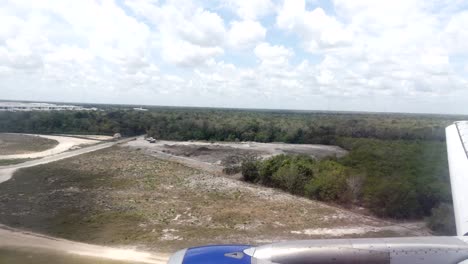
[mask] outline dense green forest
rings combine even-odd
[[[338,159],[333,157],[319,161],[303,156],[281,155],[262,161],[253,157],[244,161],[240,167],[245,180],[285,190],[295,194],[329,202],[334,202],[346,206],[357,205],[365,207],[378,216],[385,217],[408,219],[418,218],[430,215],[432,209],[443,203],[450,203],[451,199],[445,143],[441,142],[413,141],[341,138],[337,141],[340,146],[347,147],[350,151],[349,155]]]
[[[409,219],[428,217],[435,211],[437,216],[447,218],[447,214],[442,214],[451,201],[444,128],[454,121],[467,118],[463,116],[367,113],[233,110],[193,108],[154,108],[146,112],[117,109],[108,109],[104,111],[74,112],[0,112],[0,132],[57,133],[79,133],[110,134],[119,132],[127,136],[147,134],[158,139],[182,140],[241,141],[335,144],[349,150],[349,155],[338,159],[333,157],[320,161],[300,156],[278,156],[262,162],[252,157],[241,164],[245,180],[283,189],[295,194],[348,206],[356,205],[365,207],[378,216]],[[430,218],[431,227],[445,233],[453,231],[447,225],[452,220]]]
[[[445,140],[444,127],[454,121],[464,117],[458,116],[418,115],[410,114],[376,114],[354,113],[320,112],[274,111],[221,110],[216,109],[157,108],[147,112],[118,110],[79,112],[0,112],[0,131],[5,132],[66,133],[87,133],[110,134],[118,132],[128,136],[147,133],[157,138],[184,140],[194,139],[205,140],[232,141],[236,140],[266,142],[313,143],[334,144],[337,137],[368,138],[391,140]]]

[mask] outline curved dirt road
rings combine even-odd
[[[102,149],[110,147],[120,142],[110,142],[108,143],[104,143],[91,146],[67,152],[64,152],[57,154],[45,157],[41,159],[35,160],[13,165],[3,166],[0,167],[0,184],[5,181],[9,180],[15,171],[18,169],[35,166],[52,162],[82,154]]]
[[[38,152],[27,153],[23,154],[0,155],[0,159],[16,159],[37,158],[47,157],[49,156],[64,152],[76,146],[83,145],[87,145],[99,143],[99,140],[78,138],[64,136],[50,135],[42,135],[24,134],[20,134],[22,135],[33,136],[45,138],[53,140],[58,141],[58,145],[50,149]]]
[[[5,248],[14,248],[23,250],[32,249],[38,250],[42,252],[58,252],[64,254],[70,254],[101,259],[116,260],[131,263],[163,264],[167,262],[169,255],[163,254],[156,254],[145,252],[137,251],[130,249],[123,249],[94,245],[71,241],[63,239],[32,233],[19,230],[0,225],[0,249]]]

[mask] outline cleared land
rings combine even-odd
[[[282,240],[330,237],[352,237],[422,235],[428,234],[424,227],[416,224],[405,225],[361,215],[321,203],[297,197],[275,190],[245,183],[237,180],[216,176],[203,170],[191,168],[179,163],[157,159],[136,148],[115,147],[44,165],[19,170],[11,180],[0,184],[0,223],[37,232],[79,241],[105,245],[122,246],[133,246],[158,252],[171,252],[182,247],[216,243],[240,243],[259,244]]]
[[[219,174],[225,166],[234,165],[238,165],[244,156],[249,155],[254,155],[259,157],[266,158],[280,154],[299,154],[308,155],[314,158],[320,159],[326,157],[341,157],[347,154],[347,151],[337,146],[318,145],[306,144],[267,143],[249,142],[218,142],[182,141],[167,141],[161,140],[154,143],[149,143],[141,137],[136,140],[127,143],[127,145],[134,149],[141,149],[147,154],[151,155],[158,158],[179,162],[191,167],[214,173]]]
[[[20,134],[0,133],[0,155],[8,155],[25,154],[42,151],[53,148],[59,144],[59,142],[55,140],[38,136]]]

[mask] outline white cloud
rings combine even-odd
[[[189,1],[169,1],[165,4],[160,6],[153,1],[139,0],[141,1],[125,1],[126,5],[139,15],[152,22],[152,25],[158,30],[155,34],[156,44],[162,51],[162,58],[171,63],[183,66],[192,66],[200,63],[204,63],[210,59],[223,53],[223,46],[225,39],[226,32],[223,19],[217,14],[196,6]]]
[[[323,61],[317,65],[318,73],[316,80],[324,92],[344,96],[364,96],[369,95],[390,96],[421,96],[447,93],[463,87],[463,78],[459,78],[450,62],[450,54],[463,49],[462,45],[456,46],[464,38],[465,30],[461,25],[465,23],[463,14],[452,17],[446,26],[444,26],[446,14],[433,15],[431,10],[437,10],[435,2],[418,0],[383,1],[359,0],[355,1],[333,0],[335,16],[328,15],[319,6],[310,11],[306,9],[304,1],[284,1],[278,12],[276,21],[279,28],[296,34],[302,39],[304,51],[325,55]]]
[[[227,5],[241,18],[247,20],[256,20],[265,16],[272,12],[274,9],[274,5],[271,0],[227,0]]]
[[[195,66],[206,63],[209,59],[217,56],[223,54],[223,49],[217,46],[211,47],[206,47],[195,45],[187,41],[179,40],[165,39],[162,43],[162,47],[163,51],[162,56],[166,61],[182,66]]]
[[[306,50],[312,52],[319,52],[323,49],[327,49],[347,45],[352,41],[353,35],[352,31],[346,27],[335,18],[328,15],[325,12],[322,8],[318,7],[311,11],[307,11],[305,8],[305,0],[289,1],[285,0],[278,13],[277,18],[277,24],[279,28],[293,32],[299,35],[303,40],[303,44]]]
[[[268,43],[264,42],[257,45],[254,50],[255,55],[261,60],[262,64],[275,65],[283,65],[287,64],[289,59],[293,54],[291,50],[284,47],[280,45],[272,45]]]
[[[18,30],[23,26],[24,22],[23,20],[17,17],[6,14],[4,12],[0,11],[0,15],[2,18],[0,29],[0,43],[4,42],[6,40],[11,37],[15,35]]]
[[[464,11],[456,14],[452,16],[447,24],[444,32],[446,37],[444,41],[447,41],[448,48],[450,49],[451,53],[468,53],[468,45],[465,43],[468,43],[468,11]]]
[[[232,48],[237,49],[243,49],[251,47],[265,38],[266,33],[266,29],[257,21],[246,20],[244,21],[235,21],[231,23],[230,28],[228,35],[228,43]]]

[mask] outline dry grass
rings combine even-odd
[[[160,160],[144,154],[138,150],[121,147],[107,149],[82,155],[77,157],[18,171],[12,179],[0,185],[0,223],[51,235],[90,243],[110,245],[134,245],[144,249],[169,252],[182,247],[216,243],[242,243],[257,244],[288,239],[299,239],[325,237],[321,235],[310,236],[290,231],[315,228],[354,227],[382,227],[390,223],[357,214],[271,189],[213,175],[173,162]],[[382,232],[378,230],[366,234],[346,235],[351,236],[372,236],[377,233],[391,236],[408,234],[408,232]]]
[[[4,160],[0,159],[0,166],[16,165],[17,164],[23,163],[28,161],[35,160],[31,158],[25,158],[23,159],[6,159]]]
[[[0,133],[0,155],[10,155],[23,154],[42,151],[55,147],[59,143],[55,140],[35,136],[16,134],[8,134]]]

